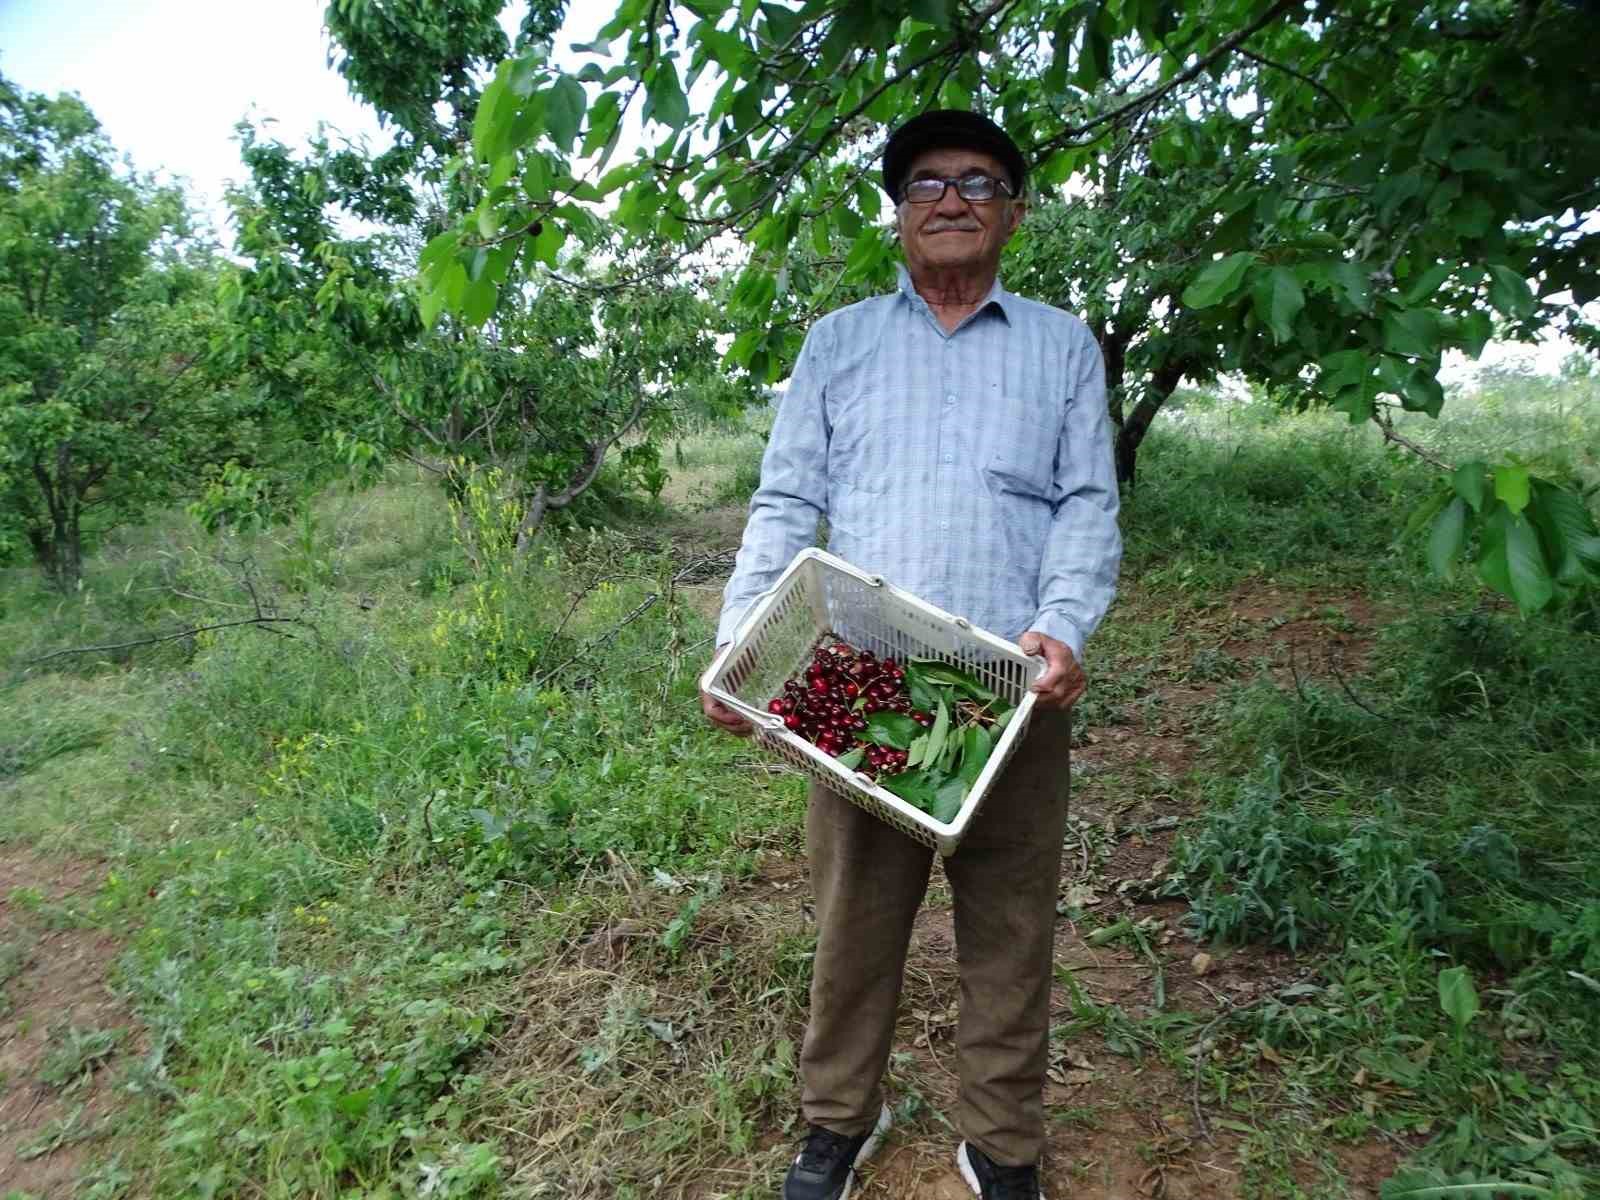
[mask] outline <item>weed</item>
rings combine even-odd
[[[71,1026],[52,1033],[52,1044],[43,1061],[38,1073],[39,1082],[66,1091],[80,1085],[113,1053],[124,1032],[120,1029],[86,1030]]]

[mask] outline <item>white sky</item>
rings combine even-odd
[[[233,127],[243,117],[274,119],[270,134],[291,146],[302,144],[321,122],[352,138],[366,136],[376,148],[388,143],[372,111],[351,97],[342,78],[327,63],[328,42],[322,22],[325,0],[0,0],[0,73],[24,90],[49,94],[75,90],[97,116],[114,145],[144,171],[157,170],[187,180],[196,213],[207,214],[226,241],[223,189],[227,181],[242,176]],[[556,44],[587,40],[615,10],[615,0],[571,0],[567,24]],[[503,22],[513,31],[523,5],[511,5]]]
[[[276,118],[272,133],[289,145],[299,145],[321,121],[353,136],[365,135],[383,144],[374,114],[349,96],[344,82],[327,64],[321,0],[274,0],[270,3],[215,0],[0,0],[0,72],[24,90],[51,94],[76,90],[97,116],[114,145],[143,170],[158,170],[188,179],[194,209],[220,223],[224,182],[243,175],[233,137],[233,126],[245,116]]]

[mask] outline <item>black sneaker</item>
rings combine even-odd
[[[782,1200],[848,1200],[856,1181],[854,1168],[867,1162],[878,1150],[891,1122],[889,1109],[885,1106],[875,1127],[869,1133],[855,1137],[847,1137],[818,1126],[812,1126],[804,1143],[788,1172],[783,1185]]]
[[[970,1143],[963,1141],[958,1149],[957,1163],[963,1177],[975,1195],[984,1200],[1044,1200],[1040,1186],[1037,1166],[1003,1166],[995,1163]]]

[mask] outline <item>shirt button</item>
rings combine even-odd
[[[953,462],[953,455],[947,454],[944,459],[945,464],[949,464]]]
[[[950,528],[948,520],[946,521],[941,523],[941,529],[946,531]]]
[[[956,402],[956,397],[953,393],[946,396],[946,405],[954,405]]]

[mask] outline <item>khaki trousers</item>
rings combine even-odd
[[[954,920],[961,990],[957,1045],[960,1091],[955,1123],[962,1135],[999,1164],[1022,1165],[1037,1162],[1044,1146],[1043,1086],[1046,1073],[1054,923],[1068,794],[1070,716],[1060,712],[1036,712],[1025,738],[957,850],[943,865],[954,895]],[[864,1134],[877,1120],[912,924],[927,887],[933,851],[815,783],[809,793],[807,835],[818,932],[809,1021],[800,1063],[805,1120],[848,1136]]]

